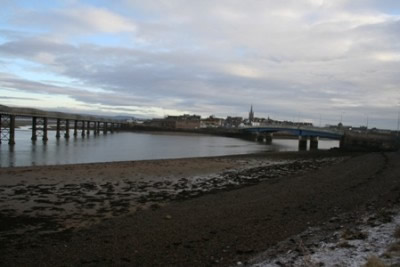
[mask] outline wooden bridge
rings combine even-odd
[[[27,108],[19,108],[0,105],[0,144],[3,142],[7,142],[11,145],[15,144],[16,117],[27,118],[31,118],[32,124],[32,133],[31,140],[36,141],[40,136],[45,143],[48,139],[49,121],[52,121],[56,123],[56,138],[61,138],[61,132],[63,132],[66,139],[70,138],[70,130],[73,130],[73,136],[77,138],[79,130],[82,137],[90,135],[91,130],[95,136],[101,133],[106,134],[109,132],[113,132],[121,128],[123,124],[121,121],[110,119],[93,116],[74,114],[59,112],[50,112],[37,109]]]

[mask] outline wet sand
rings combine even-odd
[[[316,152],[312,153],[273,153],[224,157],[56,166],[0,169],[0,245],[3,252],[0,256],[0,265],[5,266],[75,266],[80,265],[99,266],[206,266],[215,264],[225,266],[247,261],[280,241],[345,212],[357,212],[368,207],[382,207],[398,201],[400,190],[400,174],[399,157],[398,153],[342,154],[338,152]]]

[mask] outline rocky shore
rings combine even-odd
[[[262,255],[278,255],[278,250],[267,254],[288,238],[345,214],[356,216],[367,209],[384,208],[396,205],[400,196],[398,153],[347,154],[331,151],[310,153],[272,153],[223,157],[55,166],[41,167],[7,168],[0,169],[0,247],[3,252],[0,256],[0,265],[5,266],[75,266],[80,265],[99,266],[188,266],[229,265],[257,263],[254,259]],[[333,220],[332,225],[341,225]],[[281,252],[291,248],[286,246]]]

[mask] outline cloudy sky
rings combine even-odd
[[[252,103],[257,116],[284,120],[307,121],[317,124],[334,124],[342,120],[345,124],[364,125],[368,122],[370,127],[396,129],[400,98],[400,0],[200,0],[123,0],[117,1],[97,0],[32,1],[0,0],[0,104],[94,114],[127,115],[146,118],[186,113],[221,116],[246,116]]]

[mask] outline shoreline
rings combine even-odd
[[[356,210],[371,200],[371,190],[379,191],[383,194],[398,195],[396,190],[397,182],[390,178],[400,172],[394,163],[399,153],[346,153],[339,151],[318,151],[313,152],[274,152],[214,157],[65,165],[1,168],[0,229],[0,237],[7,255],[0,256],[0,263],[22,265],[48,262],[49,266],[61,264],[58,258],[68,266],[84,264],[89,254],[95,260],[94,265],[110,265],[102,260],[109,260],[118,265],[171,265],[184,266],[188,264],[196,266],[215,264],[226,266],[239,261],[244,262],[277,242],[302,231],[308,226],[318,224],[329,218],[332,207],[342,207],[333,209],[335,213]],[[81,244],[84,254],[73,249],[75,242]],[[376,174],[382,176],[381,183],[377,186]],[[111,255],[109,249],[107,244],[112,244],[113,250]],[[81,238],[94,235],[89,241]],[[131,247],[133,251],[127,254],[127,247]],[[379,199],[374,205],[383,205]],[[44,252],[46,259],[39,255]],[[262,242],[261,237],[269,237]],[[13,259],[18,254],[20,259]]]
[[[34,168],[56,167],[71,166],[94,165],[115,164],[119,164],[139,162],[149,162],[181,160],[202,159],[234,158],[247,157],[245,156],[254,157],[273,157],[277,158],[284,157],[292,157],[294,158],[299,156],[310,157],[321,155],[325,153],[353,155],[365,153],[366,152],[357,152],[341,151],[335,147],[330,149],[321,149],[313,151],[308,150],[306,151],[264,151],[248,153],[223,155],[207,156],[180,157],[174,158],[147,159],[132,160],[112,161],[98,162],[76,163],[48,164],[50,165],[34,165],[14,166],[0,167],[0,171],[2,170],[11,169]]]

